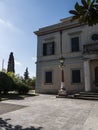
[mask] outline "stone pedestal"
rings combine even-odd
[[[67,93],[65,87],[64,89],[64,84],[65,83],[61,82],[61,87],[59,91],[57,96],[55,97],[60,98],[67,97]]]
[[[67,94],[66,90],[62,88],[61,90],[60,88],[58,95],[61,96],[65,96],[66,98]]]

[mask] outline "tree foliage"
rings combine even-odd
[[[23,77],[18,74],[16,76],[14,73],[10,72],[7,73],[9,77],[10,76],[13,80],[14,84],[13,85],[13,90],[19,93],[20,94],[27,94],[28,93],[30,88],[29,87],[28,85],[24,83],[24,81]]]
[[[92,26],[98,23],[98,0],[81,0],[81,4],[80,6],[78,2],[76,2],[74,9],[75,10],[70,10],[69,13],[73,14],[72,20],[74,20],[78,19],[80,24],[85,23],[86,23],[90,26]]]
[[[13,86],[14,82],[13,82],[12,78],[5,73],[4,72],[0,72],[0,92],[7,93],[9,92],[7,91],[12,91],[13,90]]]
[[[4,93],[5,94],[9,92],[10,91],[14,91],[20,94],[26,94],[30,91],[29,90],[35,89],[35,82],[36,78],[35,77],[33,78],[29,78],[25,80],[24,79],[23,77],[18,74],[16,76],[15,73],[11,72],[6,73],[4,72],[0,72],[0,93]]]
[[[14,63],[14,59],[13,52],[11,52],[9,56],[8,64],[7,71],[7,72],[11,72],[15,73],[15,70],[14,65],[15,67]]]
[[[25,84],[21,82],[16,84],[17,86],[17,92],[20,94],[27,94],[29,91],[29,87]]]
[[[33,78],[29,78],[29,79],[22,81],[27,85],[28,85],[31,90],[33,89],[34,91],[35,87],[36,79],[34,76]]]

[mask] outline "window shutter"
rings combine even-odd
[[[49,71],[45,73],[45,83],[52,83],[52,71]]]
[[[43,44],[43,56],[46,56],[47,52],[47,44]]]
[[[71,39],[71,42],[72,52],[76,52],[79,51],[79,37],[75,37]]]
[[[80,83],[81,81],[80,74],[80,70],[72,70],[72,83]]]

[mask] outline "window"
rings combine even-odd
[[[71,48],[72,52],[78,52],[79,50],[79,37],[73,37],[75,38],[71,38]]]
[[[46,72],[45,73],[45,83],[52,83],[52,71],[48,71]]]
[[[43,56],[52,55],[54,55],[54,42],[47,42],[49,43],[44,43],[43,46]]]
[[[72,83],[80,83],[81,82],[80,71],[81,70],[72,70]]]

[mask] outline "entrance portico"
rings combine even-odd
[[[84,60],[84,75],[85,87],[85,91],[96,91],[96,87],[95,82],[98,81],[98,59],[88,59]]]

